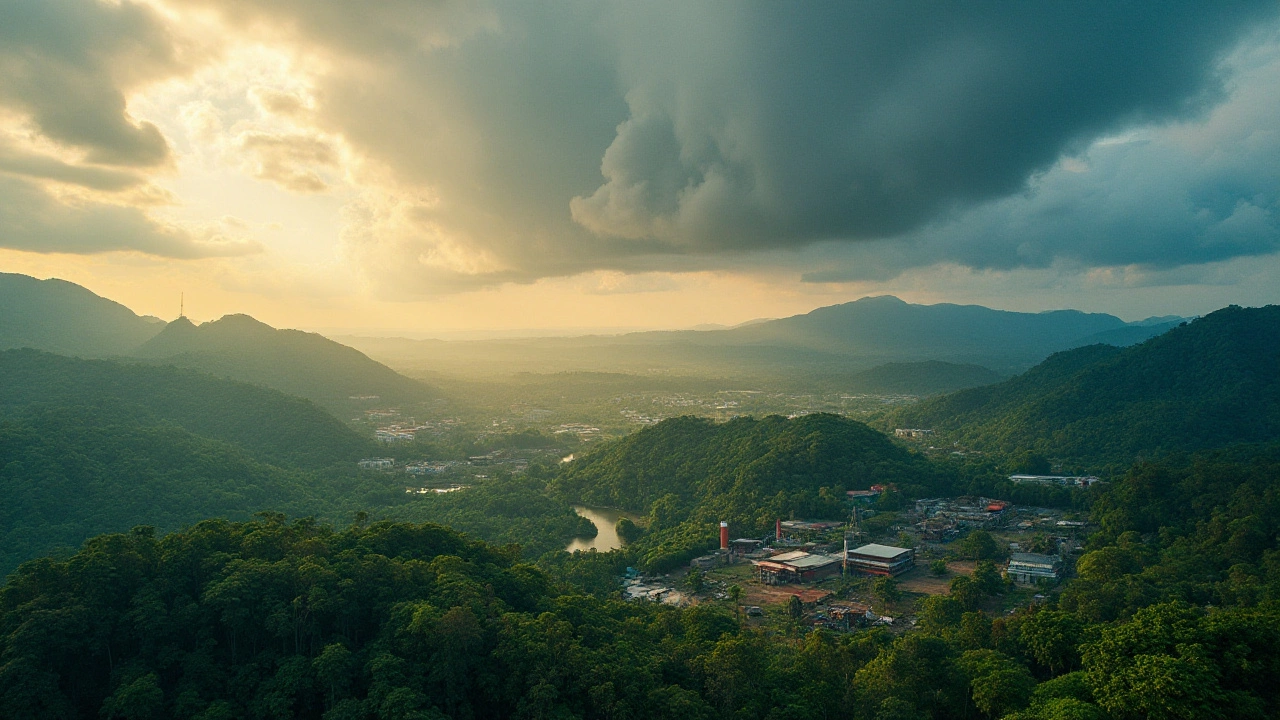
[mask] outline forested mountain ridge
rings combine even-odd
[[[815,414],[791,419],[775,416],[758,419],[744,417],[720,423],[692,416],[669,419],[628,436],[608,442],[566,465],[550,484],[553,490],[573,501],[616,507],[649,516],[649,533],[641,542],[649,566],[667,566],[701,550],[714,537],[717,520],[729,521],[735,534],[750,535],[766,533],[778,518],[845,518],[845,490],[865,489],[874,484],[894,484],[905,494],[928,494],[948,482],[942,470],[860,422],[833,415]]]
[[[354,460],[374,450],[375,444],[309,401],[276,391],[180,368],[157,367],[141,363],[75,359],[31,350],[0,351],[0,417],[17,417],[34,408],[90,408],[98,406],[129,410],[146,424],[171,423],[201,436],[234,444],[266,462],[314,467]]]
[[[269,387],[309,399],[337,412],[348,412],[353,405],[352,396],[378,396],[378,401],[385,404],[412,404],[434,397],[435,391],[424,383],[405,377],[358,351],[314,333],[273,328],[246,315],[228,315],[216,321],[196,325],[185,318],[178,318],[133,353],[146,360],[191,368]]]
[[[7,573],[19,563],[58,549],[75,550],[89,537],[146,523],[168,532],[210,517],[248,519],[253,511],[270,510],[344,518],[355,509],[402,499],[400,487],[389,493],[385,484],[357,478],[351,472],[338,476],[277,467],[263,463],[233,445],[201,437],[173,424],[148,422],[127,409],[83,406],[53,410],[38,410],[23,418],[0,420],[0,530],[0,572]]]
[[[99,296],[76,284],[56,279],[41,280],[21,274],[0,273],[0,350],[26,347],[64,354],[97,357],[127,354],[158,333],[164,326],[158,319],[140,317],[123,305]]]
[[[1109,462],[1126,463],[1136,457],[1222,446],[1237,442],[1269,441],[1280,434],[1280,306],[1257,308],[1228,307],[1125,350],[1100,345],[1057,354],[1027,373],[997,385],[966,390],[901,410],[890,421],[898,426],[933,428],[975,449],[1009,452],[1031,450],[1047,456],[1096,465]]]

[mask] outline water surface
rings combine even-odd
[[[591,521],[598,529],[597,535],[593,538],[576,538],[566,547],[567,551],[587,550],[593,548],[600,552],[605,552],[623,547],[626,543],[618,536],[615,528],[617,521],[624,517],[628,517],[635,521],[636,516],[611,508],[592,507],[575,505],[573,509],[577,514]]]

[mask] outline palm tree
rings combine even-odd
[[[735,615],[739,612],[740,607],[739,605],[743,592],[742,588],[736,584],[728,586],[727,591],[735,606]]]

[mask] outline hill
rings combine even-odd
[[[373,443],[307,400],[252,385],[213,377],[189,370],[101,360],[82,360],[29,350],[0,351],[0,417],[18,417],[34,409],[53,409],[106,407],[129,411],[148,424],[169,423],[204,437],[236,445],[265,462],[314,468],[356,459],[374,450]]]
[[[574,502],[615,507],[649,516],[649,528],[639,547],[648,567],[670,567],[706,549],[720,520],[730,521],[734,534],[751,536],[770,531],[779,517],[846,519],[845,490],[866,489],[873,484],[894,484],[906,495],[925,495],[940,489],[947,480],[929,461],[904,449],[862,423],[833,415],[815,414],[792,419],[775,416],[758,419],[742,417],[721,424],[695,417],[672,418],[601,446],[569,464],[552,480],[551,488]]]
[[[368,403],[352,402],[352,397],[377,396],[379,404],[415,404],[435,396],[433,389],[423,383],[405,377],[356,350],[313,333],[276,329],[245,315],[228,315],[216,321],[196,325],[185,318],[177,319],[135,351],[134,355],[151,361],[196,369],[209,373],[269,387],[312,400],[336,412],[348,412],[354,407],[365,407]]]
[[[0,507],[0,574],[9,572],[21,562],[61,549],[74,551],[87,538],[105,532],[118,532],[143,523],[167,532],[212,516],[247,520],[254,511],[273,510],[299,515],[346,517],[355,509],[380,504],[403,494],[400,487],[389,488],[378,476],[341,477],[267,465],[232,444],[198,436],[183,428],[138,417],[132,409],[98,406],[39,410],[21,418],[0,421],[0,495],[6,499]]]
[[[1233,306],[1200,318],[1133,347],[1091,346],[1058,354],[1024,374],[997,385],[966,390],[901,410],[892,421],[899,426],[931,427],[977,449],[1003,452],[1030,451],[1095,467],[1110,462],[1126,462],[1136,457],[1225,446],[1232,443],[1269,441],[1280,435],[1280,306],[1248,309]]]
[[[56,279],[41,280],[21,274],[0,273],[0,350],[14,348],[33,348],[62,354],[98,357],[127,354],[161,331],[163,324],[156,319],[140,317],[123,305],[101,297],[76,284]]]

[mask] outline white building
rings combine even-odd
[[[1006,567],[1006,574],[1013,582],[1021,584],[1035,584],[1038,580],[1044,579],[1055,582],[1061,577],[1061,561],[1057,556],[1034,553],[1012,553],[1009,562]]]

